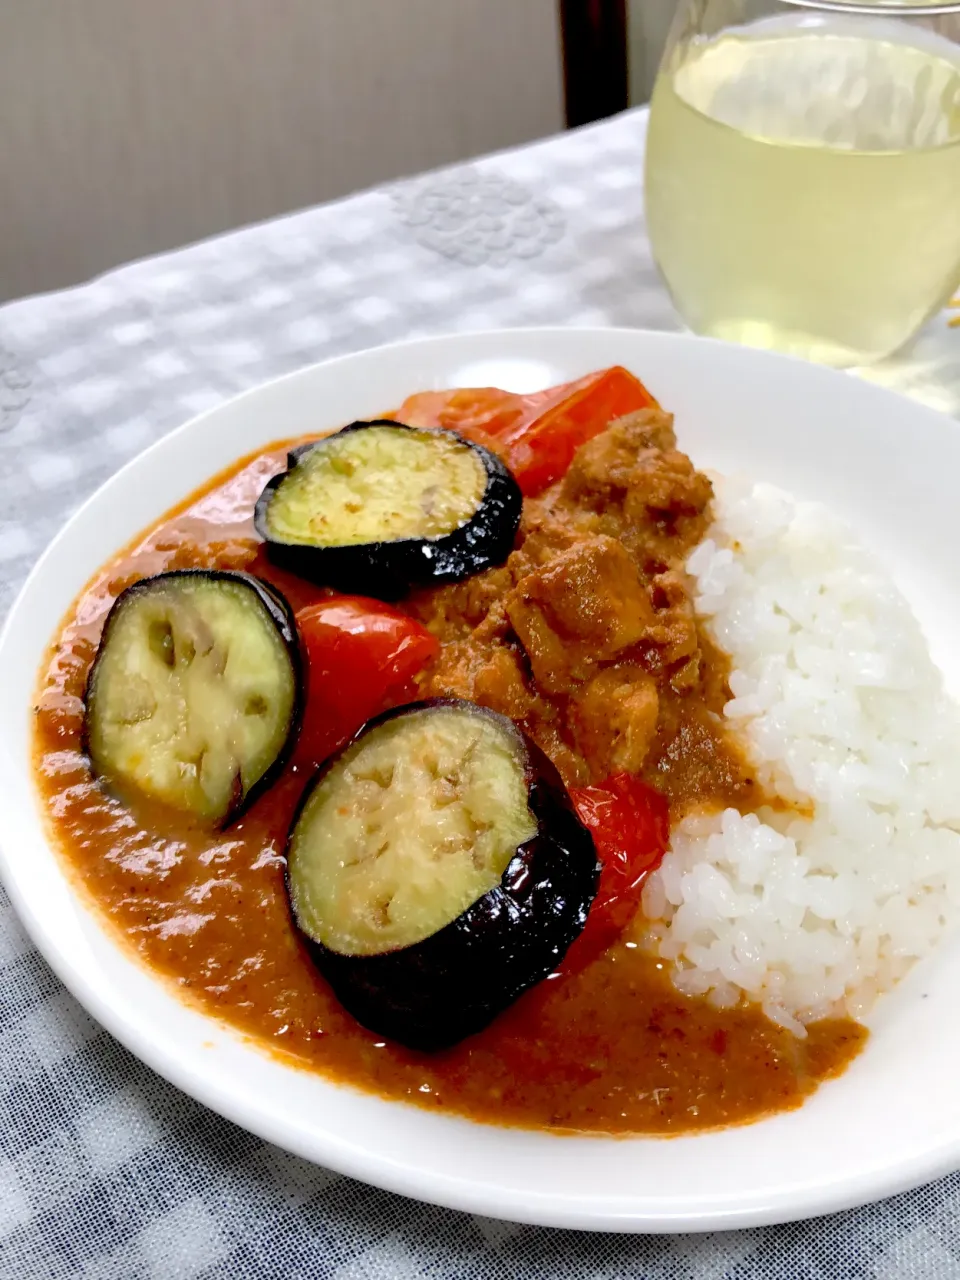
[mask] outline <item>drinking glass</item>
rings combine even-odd
[[[901,347],[960,287],[960,3],[847,3],[843,0],[681,0],[652,99],[646,162],[647,220],[656,261],[683,319],[695,332],[786,352],[842,367],[875,362]]]

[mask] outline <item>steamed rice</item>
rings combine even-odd
[[[748,997],[761,1003],[769,1017],[803,1035],[805,1023],[829,1015],[862,1016],[875,998],[932,948],[960,913],[960,712],[948,698],[908,604],[844,526],[819,505],[797,502],[771,486],[718,485],[715,525],[687,563],[697,589],[696,607],[712,637],[733,658],[732,694],[724,716],[742,736],[761,785],[778,796],[809,802],[805,812],[689,815],[673,831],[671,849],[643,892],[651,944],[672,967],[677,988],[727,1006]]]

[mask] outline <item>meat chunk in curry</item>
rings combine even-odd
[[[444,643],[440,657],[421,679],[425,696],[453,695],[472,699],[515,718],[554,761],[568,785],[582,785],[622,771],[649,775],[669,794],[679,755],[669,749],[678,733],[704,741],[719,732],[704,724],[706,688],[715,688],[715,712],[727,694],[713,664],[706,662],[683,563],[704,534],[710,517],[711,483],[677,447],[671,417],[659,411],[645,410],[620,419],[579,449],[564,479],[536,499],[527,500],[516,546],[506,565],[469,581],[415,598],[411,607]]]

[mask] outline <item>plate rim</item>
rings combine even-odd
[[[408,1165],[386,1166],[382,1156],[345,1145],[332,1134],[322,1162],[308,1144],[297,1143],[295,1131],[280,1131],[264,1117],[252,1115],[239,1100],[188,1067],[158,1036],[155,1042],[142,1038],[98,986],[86,982],[69,964],[32,901],[23,896],[0,813],[0,878],[33,945],[72,995],[113,1036],[149,1068],[210,1109],[257,1136],[318,1164],[382,1189],[460,1211],[504,1218],[503,1203],[494,1203],[497,1195],[470,1181],[457,1182],[418,1166],[415,1180]],[[764,1203],[744,1204],[691,1215],[683,1210],[638,1211],[625,1204],[622,1208],[577,1208],[551,1192],[528,1191],[528,1203],[509,1215],[509,1221],[560,1228],[637,1234],[695,1232],[763,1226],[833,1213],[907,1190],[960,1167],[960,1135],[893,1168],[878,1169],[852,1186],[824,1184],[800,1193],[789,1189],[768,1195]],[[743,354],[745,347],[688,334],[618,327],[520,326],[400,340],[314,362],[257,384],[192,417],[164,434],[111,475],[70,515],[44,549],[17,594],[0,631],[0,666],[23,603],[82,515],[103,502],[111,486],[122,486],[129,471],[169,447],[172,440],[196,432],[208,419],[285,382],[291,384],[321,368],[331,370],[394,350],[436,348],[520,337],[550,341],[554,335],[593,335],[600,339],[629,335],[629,339],[723,348]],[[69,889],[118,955],[137,968],[181,1008],[193,1008],[175,997],[167,981],[137,960],[109,923],[101,918],[84,888],[72,882]],[[863,381],[870,395],[902,402],[914,414],[924,414],[960,431],[952,417],[885,387]],[[776,353],[751,352],[751,358],[802,367],[811,378],[846,379],[847,374]],[[673,1138],[639,1136],[600,1140],[644,1144],[695,1140],[695,1135]],[[233,1039],[245,1040],[241,1033],[194,1009],[196,1016],[228,1030]],[[377,1096],[327,1078],[325,1084],[373,1098]],[[51,850],[67,884],[71,881],[58,855]],[[566,1144],[580,1138],[540,1134]],[[39,811],[35,820],[49,845]],[[399,1101],[384,1104],[418,1110]],[[480,1126],[501,1133],[510,1127]],[[278,1059],[253,1043],[254,1051]]]

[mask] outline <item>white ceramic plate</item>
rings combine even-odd
[[[0,639],[0,775],[3,780],[0,871],[29,932],[65,984],[116,1037],[168,1080],[244,1127],[314,1161],[397,1192],[486,1215],[567,1227],[635,1231],[684,1231],[760,1224],[827,1212],[900,1190],[960,1166],[960,1019],[956,1015],[960,949],[948,945],[878,1007],[868,1048],[841,1079],[825,1084],[801,1110],[746,1127],[671,1140],[574,1138],[482,1126],[368,1096],[280,1064],[177,1000],[115,945],[70,889],[43,835],[29,767],[29,708],[41,655],[66,610],[92,574],[137,533],[222,467],[266,442],[369,416],[423,388],[489,384],[527,391],[619,362],[634,370],[677,417],[680,442],[700,467],[740,470],[827,502],[855,523],[886,561],[914,604],[953,687],[960,683],[960,574],[957,570],[956,495],[960,471],[960,427],[953,421],[878,388],[821,368],[695,338],[628,331],[563,329],[465,335],[389,347],[317,365],[253,391],[181,427],[124,468],[75,515],[31,574]]]

